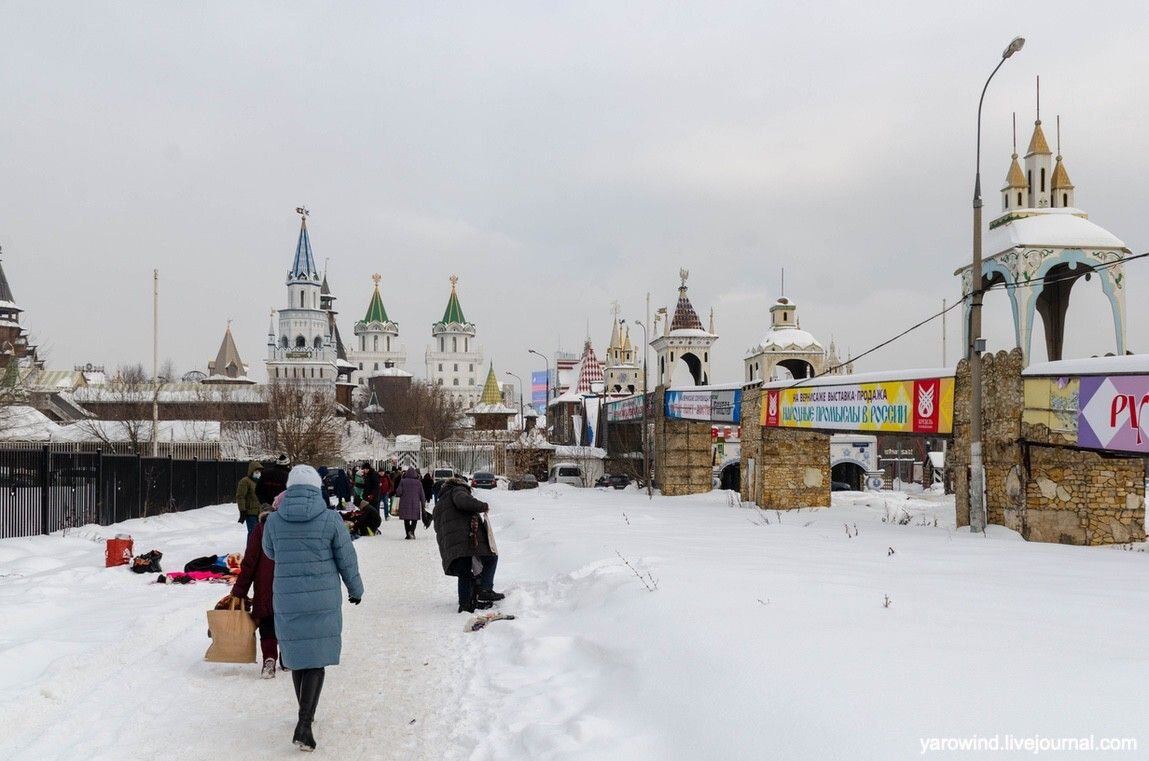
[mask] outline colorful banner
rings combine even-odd
[[[889,381],[859,384],[768,389],[762,405],[761,423],[765,426],[865,432],[878,431],[937,435],[951,433],[953,414],[953,378],[933,378],[908,381]]]
[[[1132,376],[1080,376],[1078,400],[1078,447],[1132,452],[1149,453],[1149,375]]]
[[[531,404],[539,414],[546,414],[546,407],[548,387],[548,373],[544,371],[531,372]]]
[[[694,390],[667,390],[664,398],[665,416],[669,418],[717,422],[741,423],[741,389],[726,389],[712,390],[702,388]]]
[[[643,419],[643,395],[636,395],[619,400],[608,402],[606,406],[607,422],[631,422]]]

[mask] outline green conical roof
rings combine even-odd
[[[375,285],[371,300],[365,317],[363,321],[367,323],[377,322],[382,323],[388,322],[388,317],[382,302],[379,290],[379,276],[375,275]]]
[[[441,323],[446,324],[455,323],[462,324],[466,323],[457,295],[456,290],[457,276],[453,275],[450,277],[451,283],[451,292]]]
[[[502,401],[502,395],[498,385],[497,379],[493,369],[493,362],[490,367],[480,400],[480,404],[489,405],[499,405]]]

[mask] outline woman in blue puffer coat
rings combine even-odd
[[[364,591],[351,538],[337,511],[329,510],[323,495],[322,482],[315,468],[298,464],[289,474],[285,496],[279,510],[267,517],[262,543],[265,554],[275,562],[273,603],[275,626],[284,665],[291,669],[299,710],[293,742],[305,751],[316,748],[312,725],[327,666],[338,664],[341,652],[342,598],[340,579],[347,589],[349,602],[359,604]]]

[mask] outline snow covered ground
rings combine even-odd
[[[1009,738],[1136,738],[1141,750],[1122,752],[1049,751],[1054,758],[1139,758],[1149,747],[1143,716],[1149,673],[1144,636],[1149,623],[1149,556],[1139,547],[1093,549],[1028,543],[995,526],[985,538],[954,529],[949,497],[836,493],[834,508],[776,513],[741,507],[724,493],[648,501],[642,492],[548,486],[534,491],[489,493],[501,557],[497,586],[509,595],[500,608],[519,617],[467,634],[454,603],[454,580],[442,575],[431,533],[405,543],[399,522],[385,523],[383,536],[355,542],[367,590],[362,606],[345,608],[344,663],[329,670],[316,727],[319,753],[338,759],[691,759],[1033,758],[1034,752],[984,749],[993,737],[1003,749]],[[191,557],[240,550],[244,534],[229,505],[0,544],[0,759],[109,759],[298,758],[290,739],[295,704],[289,677],[260,681],[256,665],[205,664],[206,609],[228,591],[224,585],[165,586],[121,568],[103,569],[103,537],[131,532],[138,552],[160,548],[165,569],[179,570]],[[922,742],[969,743],[976,735],[982,750],[925,751]]]

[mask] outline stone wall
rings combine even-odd
[[[654,418],[655,482],[665,496],[677,496],[709,492],[712,488],[711,437],[711,423],[706,421],[690,421],[665,418],[664,412],[665,386],[660,386],[654,393]]]
[[[1024,396],[1023,361],[1020,349],[983,356],[983,460],[985,465],[987,522],[1007,526],[1029,540],[1092,545],[1144,540],[1145,465],[1141,457],[1122,457],[1074,448],[1071,442],[1042,425],[1023,424]],[[955,379],[954,438],[946,460],[954,488],[957,526],[969,526],[969,367],[964,359],[958,365]]]
[[[830,502],[830,434],[821,432],[782,428],[767,428],[760,425],[760,406],[763,395],[760,389],[744,391],[742,405],[742,499],[770,509],[829,506]],[[749,466],[751,458],[755,461],[752,475]]]

